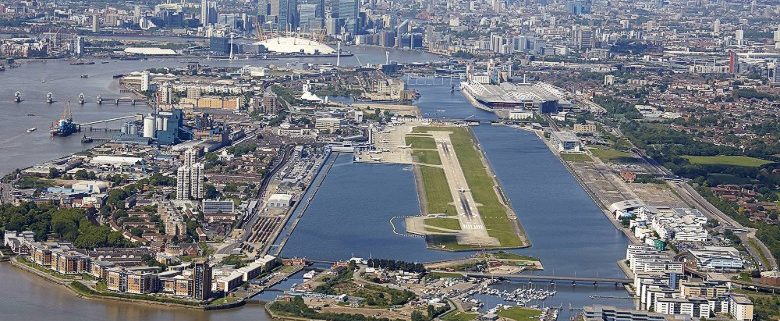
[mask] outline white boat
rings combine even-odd
[[[27,132],[30,133],[38,129],[34,127],[27,129]]]

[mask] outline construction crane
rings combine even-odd
[[[255,16],[254,19],[255,35],[258,40],[258,41],[262,41],[266,40],[266,36],[263,31],[263,29],[259,21],[258,17]]]
[[[312,36],[313,40],[315,40],[319,42],[324,42],[326,35],[326,30],[323,28],[312,28],[311,31]]]

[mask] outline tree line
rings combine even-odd
[[[77,248],[91,249],[101,247],[128,247],[133,245],[118,232],[112,231],[108,226],[98,225],[89,220],[87,211],[82,209],[60,208],[51,204],[38,204],[30,202],[16,206],[8,204],[0,205],[0,229],[5,230],[23,231],[30,230],[34,232],[36,241],[44,241],[48,239],[49,235],[53,235],[64,241],[72,242]]]
[[[396,260],[388,259],[369,259],[367,263],[368,267],[381,268],[394,271],[398,270],[406,272],[418,273],[422,273],[426,272],[424,265],[420,263],[415,263]]]

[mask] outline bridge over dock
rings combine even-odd
[[[574,286],[578,283],[587,284],[611,284],[620,285],[633,283],[632,279],[624,278],[596,277],[590,276],[575,276],[553,275],[525,274],[500,274],[475,272],[462,273],[467,276],[481,278],[496,278],[507,279],[517,281],[540,282],[548,282],[552,283],[561,282],[571,282]],[[446,271],[436,271],[439,272],[448,272]]]

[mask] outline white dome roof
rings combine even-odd
[[[263,45],[268,50],[272,52],[283,53],[294,53],[317,54],[332,54],[336,52],[336,50],[325,44],[312,40],[295,37],[276,37],[255,43],[255,45]]]

